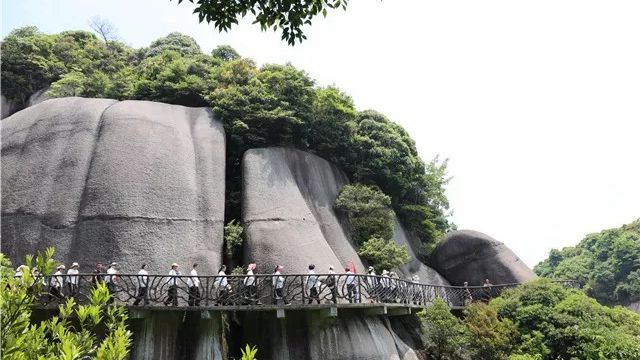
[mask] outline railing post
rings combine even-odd
[[[302,301],[303,306],[306,302],[306,294],[305,285],[306,287],[305,280],[305,276],[300,276],[301,283]]]
[[[208,306],[209,304],[209,276],[208,276],[206,277],[205,278],[205,283],[204,290],[202,295],[204,296],[204,302],[205,306]]]

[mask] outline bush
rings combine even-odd
[[[410,256],[406,246],[404,245],[400,246],[391,241],[376,237],[371,238],[361,245],[358,251],[358,255],[365,259],[372,267],[379,269],[391,269],[399,267],[405,264],[410,260]]]
[[[232,257],[236,251],[240,249],[243,243],[243,229],[242,225],[236,222],[236,220],[231,220],[224,228],[224,238],[226,245],[226,251],[228,256]]]
[[[424,351],[428,359],[441,360],[462,360],[469,359],[469,354],[467,350],[470,341],[468,332],[462,321],[451,314],[449,306],[442,300],[438,298],[433,304],[417,314],[421,320],[423,331],[423,341],[425,345]]]

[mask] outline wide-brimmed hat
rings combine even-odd
[[[369,266],[368,269],[369,271],[373,271],[374,269],[374,267],[373,266]]]
[[[60,264],[57,268],[58,269],[65,269],[66,268],[64,264]]]
[[[110,267],[117,266],[117,263],[116,262],[112,262],[110,265]]]
[[[252,263],[248,265],[248,270],[254,271],[253,270],[258,266],[255,263]]]
[[[173,263],[172,262],[171,267],[177,267],[180,266],[176,263]]]
[[[334,270],[334,266],[330,265],[329,268],[329,270]]]
[[[383,270],[382,274],[384,275],[388,275],[390,273],[386,270]]]
[[[79,264],[77,262],[73,262],[71,266],[72,267],[79,267]]]

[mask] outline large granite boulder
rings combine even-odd
[[[256,312],[248,314],[245,318],[244,335],[244,342],[258,345],[260,358],[284,360],[312,359],[323,360],[344,360],[348,359],[385,360],[417,360],[418,358],[414,350],[405,343],[393,330],[388,319],[371,316],[364,316],[341,311],[338,317],[326,317],[316,312],[288,312],[286,318],[275,320],[272,313]]]
[[[337,270],[352,260],[360,271],[364,267],[358,256],[354,247],[345,234],[341,221],[333,209],[333,205],[339,191],[349,181],[343,172],[334,165],[319,157],[299,150],[282,148],[249,149],[243,157],[243,221],[245,228],[244,263],[258,262],[258,272],[272,272],[276,264],[283,264],[287,273],[306,273],[308,264],[314,263],[318,272],[326,272],[330,264]]]
[[[481,232],[469,230],[451,231],[436,248],[432,254],[430,264],[453,285],[461,285],[466,281],[471,285],[482,285],[485,279],[489,279],[493,284],[522,283],[536,278],[535,274],[509,249],[502,243]]]
[[[20,261],[27,254],[53,245],[57,250],[56,258],[65,262],[78,261],[83,269],[89,270],[95,261],[119,261],[124,272],[136,270],[142,262],[147,262],[150,272],[165,272],[173,261],[186,265],[195,261],[201,262],[202,273],[211,273],[220,264],[223,241],[225,159],[225,139],[222,125],[214,119],[210,110],[142,101],[117,101],[105,99],[64,98],[48,100],[19,112],[2,121],[2,249],[15,261]]]

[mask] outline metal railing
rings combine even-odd
[[[486,301],[501,294],[503,290],[515,287],[521,284],[502,284],[487,286],[450,286],[421,284],[402,279],[382,276],[339,274],[317,274],[315,281],[306,274],[280,275],[278,277],[272,274],[209,276],[197,276],[198,287],[194,287],[194,277],[187,275],[156,275],[118,274],[111,277],[104,273],[97,277],[93,274],[63,275],[51,275],[38,278],[41,283],[38,299],[43,306],[56,305],[65,301],[67,297],[73,297],[77,303],[87,303],[92,290],[100,281],[106,283],[114,302],[121,305],[140,306],[217,307],[258,307],[271,304],[282,305],[294,304],[301,306],[316,304],[374,303],[383,304],[404,304],[408,306],[425,307],[432,303],[435,299],[440,298],[452,307],[464,307],[477,300]],[[558,281],[566,286],[575,286],[575,281]]]

